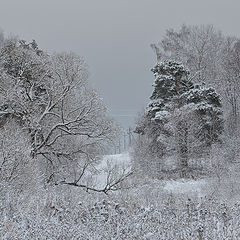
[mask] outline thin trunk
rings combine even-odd
[[[186,173],[188,169],[189,156],[188,155],[188,131],[186,127],[185,127],[180,131],[182,132],[181,136],[179,140],[180,140],[180,163],[181,173],[181,177],[186,177]]]

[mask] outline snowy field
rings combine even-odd
[[[156,186],[157,189],[166,193],[177,195],[179,194],[198,197],[202,197],[204,194],[203,188],[207,185],[207,181],[202,179],[196,180],[187,180],[181,179],[179,180],[154,180],[147,183],[153,185],[151,186]],[[130,171],[131,167],[131,159],[129,153],[121,153],[123,154],[109,155],[105,155],[100,163],[97,167],[100,174],[97,175],[95,182],[99,188],[103,187],[106,183],[107,176],[110,171],[119,171],[123,169]]]
[[[171,180],[164,180],[146,179],[142,176],[143,181],[135,187],[124,192],[118,191],[108,195],[96,193],[90,194],[75,188],[69,189],[66,191],[59,191],[61,188],[51,194],[55,197],[51,197],[43,195],[43,198],[32,199],[32,206],[30,202],[17,202],[6,205],[1,212],[0,216],[2,220],[0,224],[0,239],[69,239],[92,240],[99,239],[154,240],[162,239],[167,240],[183,239],[190,240],[205,240],[229,239],[238,240],[240,235],[239,205],[223,204],[213,199],[200,198],[204,195],[208,181],[206,180],[179,180],[175,181]],[[105,186],[108,174],[120,171],[122,169],[131,170],[131,160],[129,154],[124,154],[110,155],[104,156],[102,160],[96,167],[97,172],[95,180],[99,189]],[[187,198],[190,196],[196,196],[196,198]]]
[[[129,153],[121,153],[123,154],[107,155],[104,156],[102,161],[100,165],[99,164],[99,168],[106,168],[109,164],[112,165],[120,166],[124,167],[129,166],[131,165],[131,161],[130,158]]]
[[[164,185],[164,190],[170,193],[179,194],[183,194],[194,195],[200,197],[204,194],[203,193],[202,188],[206,185],[206,181],[204,180],[178,180],[176,181],[172,180],[173,181],[169,180],[170,181],[166,181]]]

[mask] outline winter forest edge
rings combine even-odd
[[[90,84],[88,67],[83,57],[73,53],[60,53],[50,54],[41,49],[35,40],[28,42],[17,37],[7,37],[0,32],[0,217],[0,239],[175,239],[235,239],[240,239],[240,190],[239,186],[240,176],[240,119],[239,115],[240,93],[240,39],[226,36],[220,31],[209,25],[195,26],[183,25],[179,30],[168,29],[160,41],[150,45],[156,56],[157,62],[151,70],[152,74],[153,90],[144,112],[139,115],[133,130],[128,130],[129,140],[126,144],[126,133],[109,115],[104,101]],[[120,152],[120,141],[124,141],[124,152]],[[118,145],[119,155],[116,149]]]

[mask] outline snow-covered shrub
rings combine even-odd
[[[30,195],[37,192],[40,188],[40,183],[41,179],[39,169],[36,160],[31,157],[31,147],[30,140],[26,132],[22,129],[19,126],[14,119],[8,119],[4,125],[1,129],[0,134],[0,191],[1,201],[7,198],[11,199],[11,197],[25,194]]]
[[[237,240],[239,236],[240,232],[239,226],[240,222],[240,204],[234,204],[226,203],[213,199],[205,198],[196,200],[192,199],[185,200],[180,198],[166,198],[154,205],[140,205],[138,199],[133,202],[120,202],[115,198],[111,197],[94,200],[94,196],[88,196],[89,201],[81,202],[67,201],[59,197],[53,201],[41,199],[35,199],[29,200],[32,204],[28,204],[28,208],[22,208],[23,205],[9,207],[4,209],[0,213],[0,238],[3,239],[95,239],[137,239],[141,240],[148,239],[163,239],[167,240],[178,239],[189,239],[193,240],[206,239],[220,239],[224,240],[231,239]]]

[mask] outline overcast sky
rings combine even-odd
[[[134,120],[137,115],[146,105],[152,90],[153,77],[150,71],[156,60],[155,56],[151,49],[150,44],[160,41],[167,28],[179,29],[182,24],[212,24],[226,34],[240,37],[240,0],[113,0],[0,0],[0,28],[7,34],[12,33],[17,35],[21,38],[29,41],[35,39],[38,43],[40,48],[49,52],[73,51],[84,57],[89,65],[90,77],[94,87],[99,91],[105,102],[109,106],[110,112],[124,127],[134,124]]]

